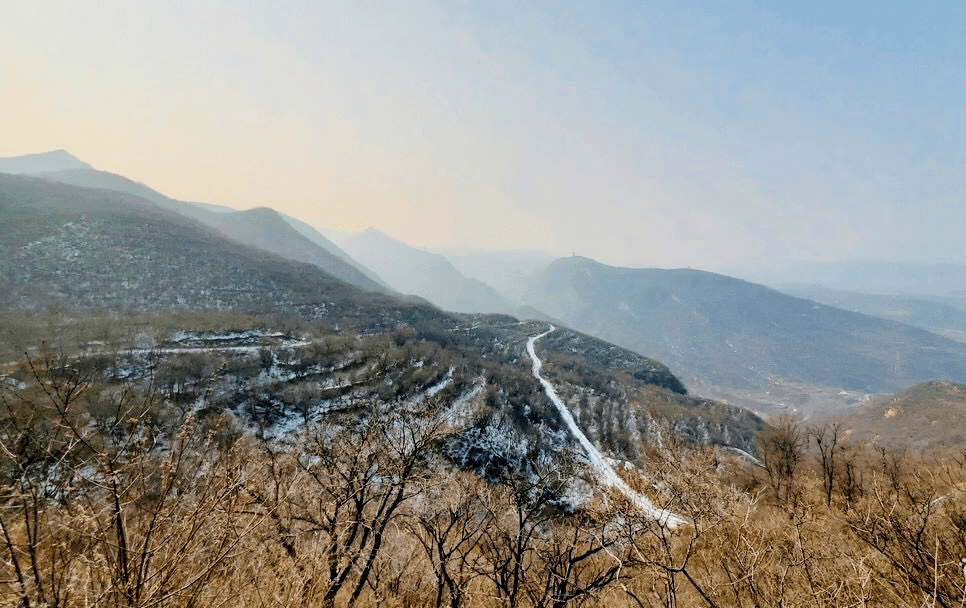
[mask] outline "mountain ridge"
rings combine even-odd
[[[415,248],[374,228],[370,227],[361,233],[346,236],[340,241],[341,246],[353,257],[372,270],[398,292],[418,295],[425,298],[444,309],[459,312],[479,312],[513,314],[517,312],[518,307],[490,286],[476,279],[469,278],[462,274],[442,255]]]
[[[466,389],[489,377],[493,385],[471,418],[460,461],[490,468],[490,452],[472,447],[507,424],[520,433],[532,433],[549,448],[560,445],[559,422],[530,373],[525,354],[526,339],[546,330],[547,324],[498,315],[470,315],[445,312],[426,302],[364,290],[336,278],[313,265],[295,261],[227,239],[211,227],[122,192],[76,187],[27,176],[0,175],[0,306],[11,323],[1,335],[20,343],[13,320],[38,326],[31,333],[50,339],[50,332],[94,322],[118,326],[142,313],[155,314],[153,323],[177,324],[177,318],[218,319],[217,314],[263,318],[261,335],[274,335],[276,325],[310,327],[313,334],[332,337],[335,346],[321,354],[335,363],[359,349],[358,343],[370,344],[356,371],[334,378],[308,362],[278,383],[279,394],[267,400],[237,387],[263,420],[289,416],[300,407],[299,395],[322,393],[394,403],[414,378],[445,377],[447,364]],[[634,459],[645,451],[643,440],[672,428],[695,442],[716,441],[750,450],[763,422],[752,414],[691,397],[674,374],[658,361],[562,327],[540,344],[546,368],[570,407],[599,421],[606,405],[606,425],[599,422],[585,432],[618,458]],[[257,355],[266,363],[277,359],[291,366],[308,355],[246,346],[233,355],[240,370],[258,374],[249,359]],[[129,353],[139,357],[154,352],[150,343]],[[4,354],[40,350],[37,342]],[[436,371],[421,370],[431,361]],[[306,347],[295,338],[292,348]],[[298,389],[285,383],[299,379]],[[209,333],[204,325],[193,330]]]
[[[740,390],[777,390],[783,382],[847,389],[870,393],[891,392],[921,381],[943,378],[954,380],[966,379],[966,346],[903,324],[841,310],[789,296],[764,286],[710,272],[687,269],[627,269],[612,267],[584,258],[574,257],[555,260],[534,284],[528,302],[575,328],[655,357],[692,380],[701,379],[725,392]]]
[[[0,158],[0,173],[25,174],[35,174],[53,171],[76,169],[93,169],[92,166],[62,149],[32,154]]]
[[[41,171],[19,173],[74,186],[124,192],[141,198],[154,204],[227,232],[228,236],[243,243],[254,244],[262,248],[295,260],[311,263],[350,282],[366,289],[385,292],[387,288],[378,277],[374,277],[344,252],[333,253],[338,247],[307,226],[299,230],[288,221],[281,223],[268,214],[248,214],[223,206],[175,200],[144,184],[120,175],[96,169],[65,152],[73,165],[53,171],[48,167]],[[42,157],[60,159],[63,155],[44,153]],[[259,225],[258,219],[270,221],[271,231],[267,231],[268,225]],[[10,157],[14,161],[25,157]],[[244,215],[230,217],[240,212]]]

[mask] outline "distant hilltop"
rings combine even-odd
[[[37,174],[76,169],[93,169],[93,167],[64,150],[58,150],[21,156],[0,158],[0,173],[21,174]]]

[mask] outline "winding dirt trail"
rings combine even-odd
[[[671,512],[657,507],[648,499],[631,488],[616,472],[600,452],[581,430],[566,406],[553,387],[540,373],[542,363],[535,353],[535,343],[556,329],[552,324],[549,330],[541,334],[532,336],[528,339],[526,350],[532,361],[532,374],[542,385],[547,396],[555,406],[571,432],[584,449],[591,465],[603,483],[618,490],[641,510],[657,521],[672,528],[687,523],[684,518]]]

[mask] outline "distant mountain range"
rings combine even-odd
[[[51,181],[87,188],[94,188],[127,193],[216,228],[230,238],[240,243],[252,245],[293,260],[310,263],[341,279],[365,289],[388,292],[386,285],[362,268],[330,241],[307,225],[269,209],[238,211],[225,207],[201,203],[179,201],[165,196],[145,185],[115,174],[97,170],[64,151],[0,159],[0,173],[31,175]]]
[[[838,290],[883,294],[924,296],[928,295],[966,297],[966,265],[945,263],[906,263],[872,260],[867,261],[817,262],[791,261],[763,263],[754,267],[734,267],[724,271],[729,274],[771,286],[798,285],[810,284]]]
[[[580,330],[658,358],[690,380],[697,379],[723,394],[749,389],[761,392],[785,383],[837,388],[868,393],[890,392],[927,380],[939,378],[966,381],[966,345],[907,325],[844,310],[793,297],[756,284],[704,271],[613,268],[584,258],[574,257],[557,260],[534,282],[527,302]]]
[[[37,174],[60,171],[93,169],[93,167],[70,154],[64,150],[57,150],[48,152],[12,157],[0,158],[0,173],[19,174]]]
[[[904,323],[962,342],[966,342],[966,298],[951,296],[921,296],[874,293],[827,288],[820,285],[784,285],[777,288],[782,292],[797,297],[811,300],[831,306]]]
[[[535,277],[557,258],[541,251],[523,250],[509,250],[505,251],[462,248],[445,248],[437,251],[453,264],[464,275],[477,279],[494,288],[517,304],[526,304],[525,297],[531,283]]]
[[[937,335],[944,328],[950,336],[960,328],[955,309],[938,303],[929,309],[927,299],[914,303],[913,314],[890,316],[887,304],[833,307],[808,298],[794,297],[754,283],[703,271],[614,268],[579,257],[563,258],[548,264],[548,257],[528,252],[489,253],[448,251],[469,276],[487,277],[513,292],[512,302],[526,305],[531,317],[549,318],[665,362],[698,391],[764,411],[809,413],[852,408],[864,394],[886,394],[935,377],[966,381],[966,346]],[[377,268],[397,290],[421,295],[446,307],[441,291],[464,280],[437,256],[411,248],[372,229],[361,235],[342,235],[340,243],[358,259]],[[462,289],[461,309],[487,309],[472,289]]]
[[[966,383],[966,344],[946,339],[937,332],[956,337],[966,329],[966,313],[952,305],[957,295],[917,297],[835,291],[817,287],[787,288],[797,297],[742,280],[703,271],[615,268],[577,257],[557,259],[539,252],[486,252],[450,249],[443,255],[414,248],[372,228],[360,234],[322,234],[308,224],[266,208],[243,211],[170,199],[142,184],[95,169],[62,151],[0,161],[0,170],[34,174],[45,180],[124,193],[197,221],[240,244],[254,246],[290,260],[306,263],[357,287],[386,295],[396,292],[415,295],[451,312],[512,314],[521,318],[549,319],[668,363],[690,386],[707,395],[721,397],[765,411],[794,411],[807,414],[821,407],[851,408],[864,393],[890,393],[934,378]],[[833,274],[828,267],[813,267],[843,284],[878,285],[946,291],[959,279],[959,267],[951,266],[916,274],[913,266],[846,264]]]
[[[393,288],[401,293],[419,295],[444,309],[459,312],[476,312],[515,313],[517,307],[507,298],[488,285],[476,279],[469,278],[460,272],[442,255],[416,249],[373,228],[361,233],[343,236],[338,244],[355,259],[372,270]]]
[[[460,315],[446,312],[422,300],[364,289],[341,280],[312,263],[300,262],[232,240],[215,228],[134,195],[114,190],[78,187],[32,176],[0,174],[0,316],[22,323],[32,312],[43,340],[73,325],[105,316],[119,321],[144,311],[162,315],[194,314],[196,321],[217,314],[253,315],[268,329],[290,317],[312,325],[316,334],[337,335],[359,367],[336,392],[366,402],[390,403],[413,396],[382,375],[391,357],[392,378],[428,377],[442,383],[447,376],[473,400],[465,405],[469,437],[462,445],[475,463],[492,449],[493,434],[530,437],[546,449],[559,449],[567,440],[555,411],[532,375],[524,349],[527,337],[547,331],[547,323],[522,323],[509,316]],[[717,441],[751,450],[762,421],[745,411],[685,395],[684,385],[661,363],[590,336],[559,327],[540,347],[546,369],[562,393],[588,419],[601,420],[602,414],[593,408],[606,408],[607,420],[587,432],[617,458],[630,458],[643,452],[647,438],[670,427],[697,441]],[[281,221],[272,210],[222,215],[269,224]],[[282,382],[277,389],[286,396],[268,409],[280,409],[271,419],[294,415],[285,409],[294,394]],[[6,324],[0,338],[11,339],[17,327]],[[246,401],[263,399],[246,393],[244,377],[239,387]],[[420,371],[427,361],[447,368]],[[283,355],[294,361],[306,353],[290,352]],[[473,442],[486,440],[491,448],[475,448]],[[315,383],[332,381],[321,370]],[[5,357],[18,356],[3,344]],[[311,381],[298,391],[314,391]],[[637,427],[630,436],[626,424]]]

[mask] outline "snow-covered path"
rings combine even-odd
[[[591,464],[603,483],[618,490],[640,509],[659,522],[673,528],[687,522],[684,518],[669,511],[656,507],[648,499],[631,488],[615,471],[600,452],[580,429],[569,410],[550,383],[540,375],[542,363],[535,353],[535,342],[554,331],[555,327],[551,325],[549,331],[528,338],[527,352],[531,359],[533,376],[540,381],[548,397],[555,406],[572,433],[583,447]]]

